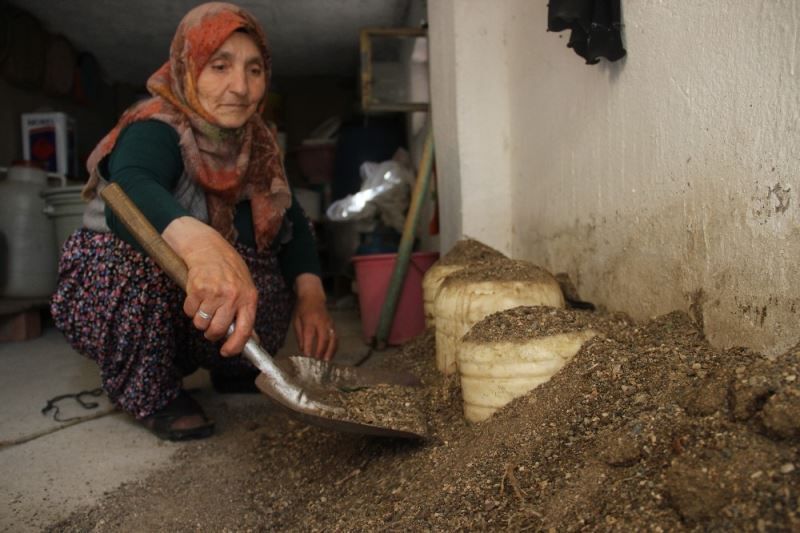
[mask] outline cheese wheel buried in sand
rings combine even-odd
[[[436,343],[437,368],[445,374],[454,373],[457,369],[457,353],[461,339],[472,326],[490,314],[523,305],[541,305],[564,308],[564,300],[559,284],[548,271],[529,262],[509,259],[504,261],[497,261],[469,266],[445,278],[435,299]]]
[[[434,304],[436,295],[444,279],[451,274],[461,270],[470,265],[480,262],[486,262],[494,260],[507,260],[508,258],[498,251],[476,240],[466,238],[458,241],[446,254],[427,270],[423,278],[423,299],[426,327],[435,326]]]
[[[487,419],[497,410],[548,380],[575,356],[583,345],[597,334],[597,329],[592,323],[592,314],[582,311],[537,306],[533,307],[519,307],[494,314],[477,323],[463,339],[458,355],[458,367],[460,376],[465,418],[473,422],[479,422]]]

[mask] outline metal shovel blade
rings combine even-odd
[[[327,429],[365,435],[413,439],[427,439],[423,413],[410,411],[411,407],[397,405],[394,409],[404,414],[403,418],[419,421],[410,427],[396,427],[390,422],[373,417],[368,420],[360,420],[357,414],[337,404],[336,399],[348,394],[347,389],[360,389],[380,384],[407,386],[419,386],[419,380],[410,374],[400,373],[393,375],[385,371],[378,371],[342,366],[306,357],[294,356],[284,360],[280,366],[252,340],[246,344],[243,355],[262,371],[255,382],[259,390],[288,412],[293,417],[306,423]]]
[[[303,408],[298,406],[296,402],[288,402],[281,396],[275,394],[275,389],[271,385],[267,376],[261,373],[255,382],[261,392],[287,411],[290,416],[305,423],[326,429],[342,432],[364,435],[423,440],[428,437],[427,432],[400,429],[368,422],[349,419],[346,409],[336,408],[323,404],[324,409]]]
[[[301,385],[305,386],[344,390],[355,390],[380,385],[393,385],[405,387],[419,387],[423,384],[416,375],[410,373],[381,368],[367,368],[337,364],[305,356],[291,356],[276,358],[276,364],[289,376]]]

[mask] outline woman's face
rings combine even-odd
[[[200,104],[217,122],[219,126],[226,128],[238,128],[244,125],[256,111],[266,89],[266,79],[263,59],[258,47],[248,34],[235,31],[211,57],[199,75],[197,81],[197,91]]]

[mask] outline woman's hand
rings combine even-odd
[[[295,282],[295,289],[297,296],[297,301],[293,318],[293,325],[299,347],[304,355],[327,361],[331,360],[337,348],[337,339],[332,319],[327,311],[325,293],[320,278],[313,274],[306,273],[298,276]]]
[[[194,218],[186,216],[173,220],[161,234],[166,241],[186,263],[188,271],[184,312],[193,319],[194,326],[204,332],[207,339],[215,341],[224,337],[231,323],[235,321],[235,332],[225,341],[219,353],[224,356],[232,356],[241,352],[253,330],[256,313],[258,294],[247,266],[239,254],[216,230]]]

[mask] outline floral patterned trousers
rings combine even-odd
[[[202,367],[234,377],[254,374],[253,366],[241,357],[224,358],[218,353],[222,342],[210,343],[182,311],[184,295],[181,289],[149,258],[112,234],[80,229],[66,241],[59,263],[59,283],[51,302],[51,312],[56,324],[75,350],[95,361],[100,367],[103,388],[115,405],[141,419],[159,410],[178,395],[183,377]],[[283,343],[291,318],[293,296],[280,272],[276,250],[258,251],[237,243],[237,250],[248,265],[259,293],[258,311],[255,328],[265,349],[274,354]]]

